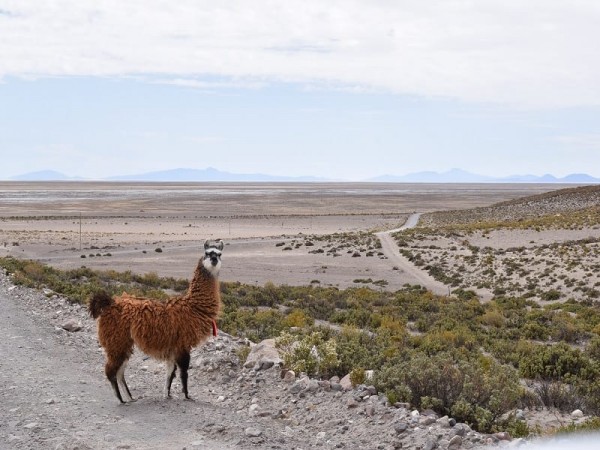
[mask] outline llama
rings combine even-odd
[[[106,354],[105,373],[119,401],[125,403],[119,389],[119,383],[123,389],[127,401],[134,401],[125,380],[124,375],[126,364],[133,352],[134,344],[146,354],[160,360],[166,361],[167,372],[165,387],[165,397],[170,399],[170,387],[179,367],[183,394],[189,400],[187,380],[191,349],[207,340],[211,334],[216,336],[217,332],[216,321],[221,305],[218,276],[221,265],[221,254],[224,243],[220,240],[213,244],[206,241],[204,245],[205,254],[198,263],[187,293],[181,296],[176,296],[163,303],[144,298],[139,298],[124,293],[120,296],[113,298],[104,292],[96,293],[90,300],[88,307],[90,315],[98,321],[98,339]]]

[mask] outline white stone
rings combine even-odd
[[[575,409],[571,414],[572,417],[575,418],[579,418],[583,417],[584,414],[583,413],[580,409]]]
[[[245,429],[245,434],[250,437],[258,437],[262,435],[262,431],[259,429],[252,427],[250,427]]]

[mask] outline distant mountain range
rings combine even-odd
[[[542,176],[530,175],[515,175],[497,178],[475,174],[459,169],[452,169],[442,173],[430,171],[419,172],[402,175],[384,175],[361,181],[374,182],[422,183],[580,183],[600,183],[600,178],[596,178],[586,174],[571,174],[561,178],[548,174]],[[325,182],[334,180],[310,176],[292,177],[261,174],[241,174],[226,172],[209,167],[205,169],[195,169],[183,168],[129,175],[114,176],[103,179],[103,181],[143,181],[166,182],[305,182]],[[10,178],[15,181],[69,181],[86,180],[82,177],[72,177],[56,171],[48,170],[28,173]]]
[[[60,172],[51,170],[44,170],[24,174],[9,178],[9,180],[18,181],[58,181],[81,180],[85,179],[81,177],[70,177]]]
[[[369,179],[365,181],[378,182],[421,183],[600,183],[600,178],[595,178],[587,174],[571,174],[561,178],[558,178],[550,174],[546,174],[541,176],[531,175],[513,175],[506,177],[492,177],[475,174],[459,169],[453,169],[441,173],[429,171],[419,172],[400,176],[392,175],[385,175]]]

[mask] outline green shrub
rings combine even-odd
[[[410,392],[410,403],[418,407],[429,407],[441,414],[453,415],[456,419],[470,423],[479,431],[490,431],[496,419],[516,406],[521,392],[516,371],[510,367],[501,365],[488,358],[481,358],[474,360],[456,360],[449,354],[439,354],[429,357],[421,353],[413,353],[409,359],[389,364],[375,374],[374,383],[380,391],[393,393],[396,398],[406,399],[406,395]]]
[[[361,384],[364,384],[366,378],[365,375],[365,369],[361,367],[356,367],[351,371],[349,375],[352,386],[357,386]]]
[[[312,332],[303,336],[296,336],[284,331],[276,340],[276,347],[280,350],[285,366],[297,372],[305,372],[310,376],[316,376],[327,377],[333,374],[339,362],[336,350],[336,342],[332,339],[325,340],[321,332]]]
[[[546,380],[558,380],[566,377],[575,376],[585,379],[595,376],[597,374],[597,370],[592,361],[579,350],[575,349],[564,343],[560,343],[555,345],[534,345],[530,354],[524,355],[519,362],[519,370],[522,377],[529,378],[540,378]]]

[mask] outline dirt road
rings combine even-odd
[[[450,295],[451,289],[452,288],[436,280],[425,271],[420,269],[410,262],[406,257],[401,254],[392,234],[406,229],[413,228],[418,224],[420,213],[411,214],[403,226],[395,229],[376,233],[382,245],[382,250],[387,257],[389,261],[397,267],[404,277],[413,278],[415,281],[410,284],[419,284],[434,293],[440,295]],[[489,290],[483,289],[473,289],[482,301],[489,301],[493,296]]]
[[[406,257],[401,254],[392,234],[405,229],[414,228],[417,224],[421,213],[415,213],[410,215],[406,222],[402,227],[391,230],[375,233],[382,245],[382,251],[387,257],[390,263],[397,267],[400,272],[406,277],[415,279],[411,284],[419,284],[437,295],[449,295],[449,288],[444,284],[436,280],[426,272],[413,265]]]

